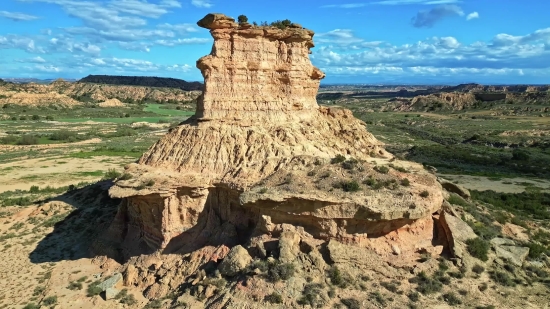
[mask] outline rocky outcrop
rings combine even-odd
[[[190,102],[196,100],[202,91],[187,91],[176,88],[165,88],[138,86],[110,85],[77,82],[73,83],[62,80],[57,80],[49,84],[16,84],[6,83],[5,85],[0,84],[0,104],[11,104],[37,106],[54,105],[67,107],[84,104],[84,102],[98,103],[114,99],[128,103],[137,103],[145,101],[164,102]]]
[[[75,106],[81,105],[82,103],[71,98],[65,95],[54,92],[50,92],[46,91],[38,93],[30,93],[15,91],[6,91],[0,88],[0,105],[7,104],[23,105],[34,106],[46,106],[50,105],[63,107],[68,108]]]
[[[193,254],[206,248],[245,246],[258,257],[276,256],[282,262],[306,261],[319,271],[327,265],[321,252],[327,242],[342,243],[371,252],[373,256],[394,256],[397,246],[403,261],[414,261],[414,256],[420,252],[437,252],[432,214],[441,208],[444,194],[436,178],[417,164],[407,163],[408,171],[397,167],[404,164],[383,149],[382,145],[349,110],[318,107],[315,98],[316,91],[324,74],[312,65],[308,57],[314,32],[297,26],[281,29],[270,27],[242,27],[226,16],[212,13],[197,24],[210,30],[215,40],[211,54],[200,59],[197,64],[205,79],[205,93],[198,99],[196,115],[172,130],[148,150],[137,162],[126,167],[126,172],[133,177],[117,181],[110,191],[111,197],[124,198],[117,215],[107,234],[110,244],[118,248],[118,259],[125,260],[137,270],[150,268],[134,256],[163,253],[162,257]],[[145,284],[146,295],[161,295],[173,286],[157,282]],[[355,259],[361,259],[360,249]]]
[[[124,107],[125,105],[125,104],[121,102],[117,99],[109,99],[111,100],[107,100],[98,104],[101,107]]]

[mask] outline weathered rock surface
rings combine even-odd
[[[51,105],[67,107],[79,106],[83,104],[80,100],[85,98],[90,101],[99,103],[114,99],[126,102],[139,102],[145,100],[160,102],[189,102],[197,99],[202,91],[186,91],[175,88],[160,88],[137,86],[102,85],[98,84],[77,82],[73,83],[62,81],[55,81],[48,85],[31,83],[27,84],[14,84],[8,83],[0,86],[0,104],[9,104],[39,106],[46,106]]]
[[[231,276],[235,276],[241,271],[245,269],[248,264],[253,260],[246,249],[239,245],[238,246],[233,247],[225,258],[219,266],[219,270],[222,275]]]
[[[468,200],[471,196],[469,190],[459,185],[447,180],[442,178],[438,178],[438,182],[441,184],[444,189],[450,192],[455,193]]]
[[[439,218],[449,245],[449,247],[454,256],[463,260],[467,257],[466,243],[465,242],[469,239],[477,238],[478,236],[475,234],[470,226],[459,218],[452,215],[444,211],[443,210]]]
[[[231,277],[252,261],[248,251],[239,245],[246,245],[258,257],[277,256],[283,263],[297,261],[317,272],[326,270],[324,245],[333,262],[371,267],[380,256],[394,257],[397,251],[403,264],[412,261],[417,252],[441,252],[443,246],[435,241],[433,213],[441,209],[444,193],[435,176],[423,169],[421,165],[409,164],[410,172],[404,172],[393,167],[405,164],[385,151],[379,141],[365,129],[366,124],[355,118],[349,110],[318,107],[315,97],[323,73],[312,65],[308,57],[314,32],[297,26],[282,30],[271,27],[240,27],[227,17],[215,13],[200,21],[198,25],[208,28],[214,38],[212,53],[196,62],[205,79],[205,93],[198,99],[196,115],[173,129],[146,152],[137,162],[126,167],[131,179],[117,181],[109,191],[111,196],[124,199],[107,234],[108,243],[118,248],[116,259],[127,261],[125,283],[144,288],[146,297],[159,298],[183,282],[203,265],[214,267],[215,256],[225,258],[219,267],[221,273]],[[395,270],[385,264],[377,271],[391,275]],[[230,248],[234,249],[216,255],[210,248]],[[384,182],[386,187],[372,189],[371,182]],[[330,162],[337,155],[345,155],[344,162]],[[405,177],[411,182],[409,186],[398,185]],[[200,276],[193,276],[193,282],[200,283]],[[178,262],[177,255],[188,257]],[[164,278],[160,281],[156,280],[160,273]]]
[[[530,249],[528,247],[524,247],[516,246],[516,244],[513,240],[509,239],[501,238],[493,238],[490,242],[494,249],[496,253],[497,257],[508,261],[516,266],[522,266],[529,253]]]
[[[123,279],[122,274],[118,273],[115,274],[104,281],[97,286],[103,290],[101,291],[105,291],[109,289],[115,288]]]

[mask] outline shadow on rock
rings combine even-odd
[[[116,213],[120,199],[110,199],[108,192],[113,183],[109,180],[100,182],[77,189],[70,190],[59,196],[45,200],[39,210],[41,215],[46,215],[46,221],[54,226],[54,230],[39,242],[36,248],[30,254],[31,263],[57,262],[64,260],[74,260],[94,257],[91,248],[97,236],[109,227]],[[56,202],[66,203],[74,208],[66,214],[55,209]],[[43,226],[49,227],[45,223]]]

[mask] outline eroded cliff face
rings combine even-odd
[[[311,64],[308,56],[310,48],[314,46],[312,39],[314,32],[297,26],[281,30],[276,28],[240,27],[220,16],[215,15],[201,21],[199,25],[210,30],[215,41],[211,54],[200,59],[197,64],[205,79],[205,92],[197,107],[197,118],[202,120],[217,119],[247,121],[260,121],[266,119],[276,121],[312,116],[312,112],[317,110],[316,96],[320,81],[326,75]]]
[[[441,208],[444,194],[435,177],[419,165],[395,159],[350,111],[318,107],[314,98],[323,73],[311,65],[308,54],[312,45],[313,32],[297,27],[283,30],[267,27],[240,27],[231,19],[223,15],[210,14],[198,24],[210,30],[215,40],[211,55],[201,58],[196,64],[205,77],[205,92],[198,104],[196,116],[176,127],[154,145],[134,164],[127,165],[126,172],[133,176],[117,182],[110,190],[110,196],[125,199],[108,233],[110,243],[118,248],[119,258],[135,266],[139,261],[131,257],[152,253],[189,255],[210,248],[227,253],[226,248],[241,244],[263,256],[274,250],[269,244],[275,242],[286,231],[294,231],[298,242],[318,244],[333,240],[373,249],[382,256],[392,256],[397,245],[410,262],[420,252],[440,252],[444,248],[437,243],[432,215]],[[170,288],[159,282],[152,284],[139,283],[151,297],[159,297]]]

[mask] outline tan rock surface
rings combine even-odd
[[[327,266],[318,248],[322,242],[337,240],[376,256],[394,256],[392,245],[398,245],[403,264],[412,263],[420,251],[442,252],[432,244],[434,225],[431,215],[441,207],[444,192],[435,177],[420,166],[395,160],[365,128],[366,124],[355,118],[349,110],[319,107],[315,99],[320,80],[325,74],[312,65],[308,57],[314,32],[296,26],[282,30],[271,27],[238,28],[230,19],[220,15],[209,15],[198,24],[210,29],[215,41],[211,54],[200,59],[197,64],[205,79],[205,93],[198,99],[196,115],[172,130],[154,145],[135,163],[125,167],[132,179],[118,180],[110,190],[111,197],[124,198],[119,211],[107,234],[110,242],[121,249],[119,259],[128,260],[128,278],[149,278],[141,281],[125,278],[126,282],[144,288],[147,297],[160,297],[173,287],[153,281],[155,271],[145,272],[152,267],[136,256],[163,253],[162,260],[181,254],[194,254],[203,248],[251,244],[250,248],[261,256],[272,254],[290,263],[294,257],[318,273]],[[358,192],[347,192],[341,185],[350,182],[357,182]],[[370,179],[387,185],[374,189],[367,184]],[[331,163],[331,158],[345,154],[344,162]],[[190,276],[193,272],[184,269],[178,276]],[[397,170],[395,166],[407,166],[407,172]],[[411,182],[408,186],[398,184],[406,178]],[[206,286],[196,293],[203,295]],[[201,279],[194,277],[193,282],[199,283]]]
[[[119,100],[115,98],[114,99],[110,99],[105,101],[98,104],[101,107],[122,107],[127,106]]]
[[[106,85],[79,82],[73,83],[62,81],[56,81],[47,85],[30,83],[28,84],[15,84],[7,83],[0,86],[0,104],[11,104],[36,106],[47,105],[55,105],[69,107],[84,104],[76,99],[89,98],[98,103],[114,99],[121,101],[131,101],[138,102],[142,100],[146,100],[160,102],[189,102],[197,99],[201,92],[199,91],[185,91],[173,88],[159,88],[136,86]]]

